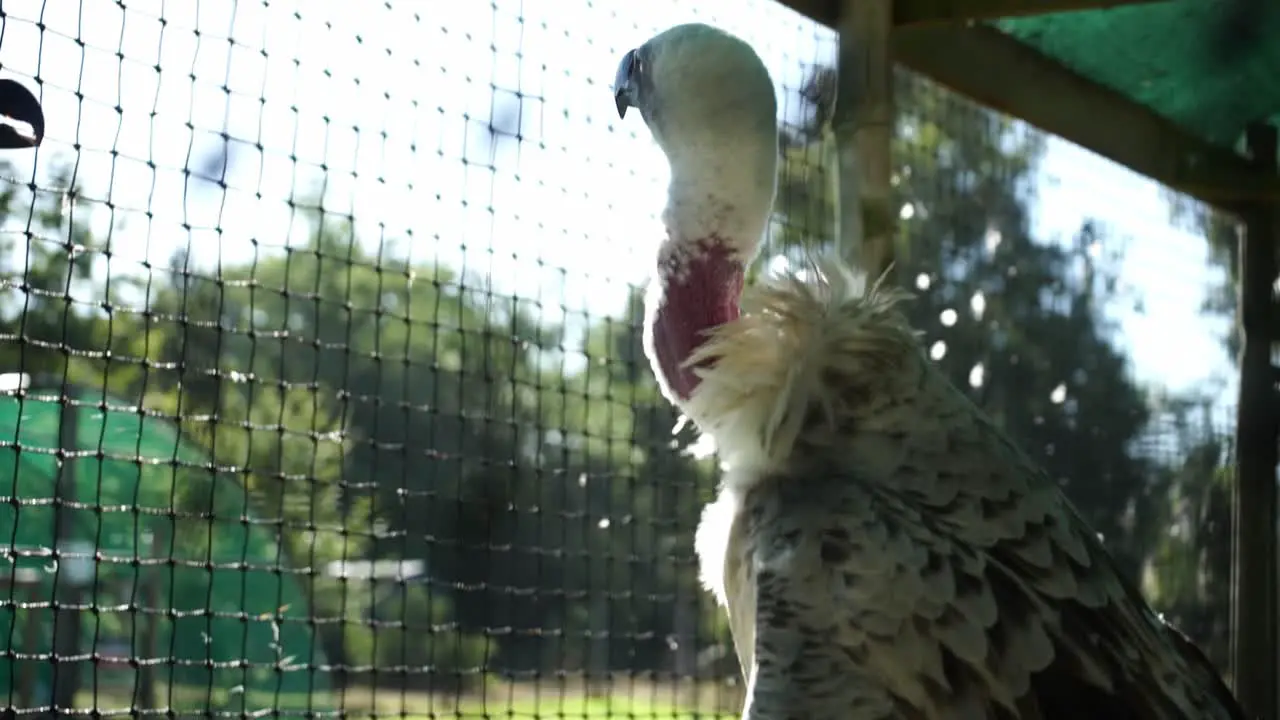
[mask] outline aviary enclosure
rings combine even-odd
[[[47,125],[41,146],[0,156],[0,390],[0,692],[10,713],[449,717],[735,716],[742,694],[723,619],[696,583],[692,530],[716,483],[717,464],[657,392],[640,346],[640,290],[661,232],[662,162],[641,125],[617,121],[609,88],[620,54],[660,28],[693,19],[720,25],[753,43],[770,66],[784,113],[782,188],[765,263],[835,240],[834,175],[859,172],[873,223],[860,260],[917,294],[910,313],[936,361],[1052,472],[1151,602],[1199,642],[1257,717],[1277,717],[1275,288],[1280,48],[1215,55],[1202,42],[1228,6],[1178,0],[929,0],[636,2],[504,0],[487,3],[195,2],[85,0],[67,6],[29,0],[0,10],[0,65],[41,100]],[[1250,25],[1280,30],[1264,5]]]

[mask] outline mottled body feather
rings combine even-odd
[[[834,262],[802,278],[793,275],[772,276],[744,293],[742,318],[720,327],[696,357],[714,363],[688,404],[692,418],[713,435],[725,455],[746,460],[732,465],[720,497],[705,513],[696,543],[706,582],[728,609],[735,645],[749,682],[748,718],[1058,719],[1062,718],[1241,719],[1214,668],[1148,608],[1050,478],[1011,443],[929,360],[897,307],[901,295],[872,291]]]

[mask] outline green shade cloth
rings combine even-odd
[[[1120,93],[1213,144],[1234,149],[1248,124],[1265,120],[1280,122],[1280,3],[1268,1],[1256,25],[1263,39],[1259,45],[1225,61],[1210,55],[1211,39],[1229,5],[1225,0],[1176,0],[1169,2],[1134,5],[1105,10],[1070,12],[995,21],[993,25],[1074,71]]]
[[[83,389],[75,394],[76,449],[87,453],[72,460],[76,501],[84,506],[67,510],[70,537],[99,552],[99,561],[80,561],[96,570],[81,600],[99,609],[82,613],[82,651],[120,656],[125,662],[82,663],[80,687],[91,693],[97,672],[101,685],[122,684],[126,702],[132,682],[128,658],[148,656],[142,642],[146,617],[128,606],[159,607],[155,656],[161,659],[156,678],[163,705],[170,687],[174,710],[197,711],[211,704],[210,687],[234,708],[309,705],[314,711],[331,712],[330,683],[316,633],[308,621],[308,604],[297,575],[286,566],[271,526],[250,522],[244,488],[232,475],[214,472],[203,449],[183,439],[172,422],[142,414],[120,402]],[[20,607],[24,603],[49,603],[54,593],[53,563],[47,552],[55,540],[53,500],[58,470],[56,455],[62,406],[54,395],[33,390],[23,398],[0,396],[0,614],[0,648],[21,653],[49,653],[52,649],[52,609]],[[0,705],[17,699],[16,686],[34,670],[39,687],[49,687],[53,666],[46,660],[0,658]],[[119,700],[121,688],[102,694]],[[234,667],[242,660],[254,664],[248,668]]]

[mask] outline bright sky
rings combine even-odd
[[[46,145],[36,156],[37,174],[80,143],[79,177],[89,197],[109,198],[126,228],[114,236],[112,272],[141,273],[144,258],[160,265],[188,242],[199,264],[211,272],[218,262],[237,263],[279,247],[299,228],[286,201],[293,192],[304,196],[326,165],[330,210],[353,209],[363,239],[401,238],[414,260],[437,260],[492,279],[500,290],[539,300],[555,322],[588,309],[593,316],[620,309],[628,283],[642,283],[661,231],[657,216],[664,198],[666,166],[637,117],[618,122],[609,91],[620,53],[671,24],[695,20],[714,23],[753,42],[780,87],[797,87],[807,66],[834,56],[834,36],[768,0],[498,0],[492,3],[435,1],[386,3],[321,0],[171,2],[130,0],[127,11],[111,0],[80,0],[79,13],[46,11],[44,0],[11,0],[5,4],[2,59],[5,76],[42,78],[48,127]],[[1199,310],[1208,282],[1204,241],[1172,227],[1157,185],[1064,142],[1051,144],[1036,212],[1041,236],[1070,235],[1087,215],[1097,218],[1125,243],[1125,277],[1145,299],[1145,313],[1121,313],[1122,333],[1140,378],[1179,388],[1232,374],[1219,340],[1226,328],[1202,319]],[[184,180],[182,168],[217,150],[224,127],[236,152],[225,195],[216,185]],[[519,113],[521,139],[485,140],[495,98]],[[104,207],[94,218],[104,226],[112,218]]]

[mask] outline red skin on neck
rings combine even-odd
[[[652,334],[654,359],[668,386],[682,400],[688,400],[700,381],[694,370],[707,362],[683,367],[684,362],[706,339],[707,332],[739,317],[739,301],[744,281],[744,267],[729,250],[729,244],[716,235],[701,242],[689,242],[689,247],[698,248],[686,256],[682,265],[683,272],[678,272],[667,263],[660,264],[657,280],[663,289],[653,320]]]

